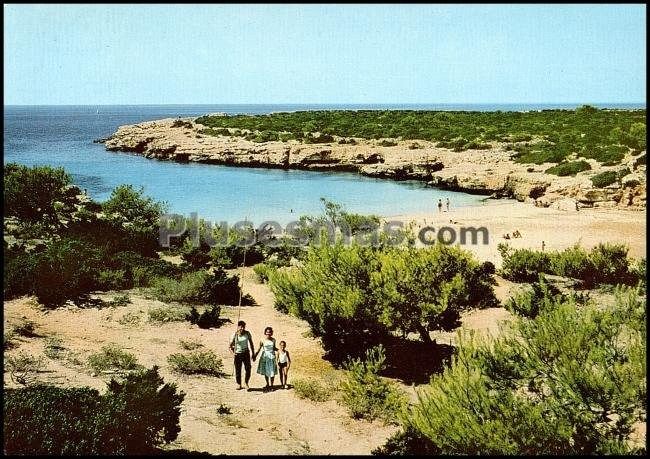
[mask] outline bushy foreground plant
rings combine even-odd
[[[224,376],[222,360],[214,352],[210,351],[196,351],[184,354],[180,353],[172,354],[168,356],[168,362],[172,371],[184,374],[201,374],[220,377]]]
[[[205,271],[197,271],[183,274],[180,280],[162,277],[152,281],[152,290],[154,295],[158,300],[166,302],[177,302],[193,304],[201,304],[238,305],[240,292],[239,283],[239,277],[235,275],[229,276],[221,269],[217,269],[211,274]]]
[[[105,394],[101,395],[97,390],[89,388],[61,388],[45,385],[41,385],[20,389],[6,389],[4,393],[3,411],[4,427],[4,453],[26,455],[114,455],[152,453],[158,446],[176,439],[180,430],[179,420],[181,404],[185,396],[182,392],[178,393],[175,384],[165,383],[158,373],[157,367],[127,376],[123,382],[111,381]]]
[[[600,284],[622,284],[635,285],[638,281],[638,277],[630,266],[631,262],[628,258],[628,249],[624,244],[606,243],[600,243],[588,251],[576,244],[562,251],[556,251],[542,252],[529,249],[513,249],[505,244],[499,244],[499,250],[503,260],[501,274],[507,279],[520,282],[531,282],[536,280],[539,273],[543,273],[569,277],[582,280],[585,287],[590,287]]]
[[[109,344],[102,347],[100,352],[90,355],[88,359],[89,366],[97,373],[108,370],[126,371],[130,370],[134,370],[138,368],[137,359],[133,354],[123,350],[122,348],[114,344]]]
[[[49,166],[41,166],[29,167],[13,163],[4,166],[4,193],[3,200],[5,216],[15,216],[22,220],[29,221],[35,221],[44,220],[50,223],[55,223],[56,217],[55,202],[64,200],[67,195],[66,187],[72,183],[70,175],[65,172],[63,168],[53,168]]]
[[[378,373],[384,369],[385,355],[383,346],[379,345],[366,351],[365,360],[358,359],[351,359],[346,362],[345,367],[348,371],[347,378],[341,382],[342,402],[348,409],[351,416],[355,418],[364,418],[369,420],[380,418],[387,422],[396,422],[399,414],[407,402],[406,396],[392,383],[381,378]]]
[[[418,402],[402,416],[403,433],[375,452],[386,454],[517,454],[526,455],[549,454],[615,454],[639,452],[629,441],[634,423],[645,417],[646,408],[646,306],[636,289],[618,289],[615,303],[611,308],[590,304],[578,307],[571,299],[548,299],[548,305],[533,319],[520,317],[500,337],[491,340],[462,336],[453,364],[440,375],[433,376],[428,387],[419,393]]]
[[[317,402],[323,402],[329,400],[332,396],[332,389],[322,384],[318,380],[312,379],[293,379],[293,389],[298,397],[311,400]]]
[[[418,331],[423,341],[430,342],[429,331],[441,329],[447,330],[456,327],[460,312],[471,307],[491,306],[496,304],[492,288],[493,266],[476,262],[469,253],[459,248],[437,244],[425,249],[388,247],[346,246],[340,241],[310,248],[301,268],[271,272],[269,279],[278,309],[305,319],[309,324],[315,336],[321,336],[325,348],[335,361],[356,353],[361,356],[365,350],[385,340],[389,333],[394,331],[404,334]]]

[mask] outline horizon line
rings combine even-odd
[[[282,102],[238,103],[227,102],[207,103],[149,103],[139,104],[117,103],[113,104],[99,103],[67,104],[2,104],[6,107],[53,106],[168,106],[191,105],[198,106],[202,105],[206,106],[223,105],[247,105],[251,106],[270,105],[423,105],[438,105],[442,106],[457,105],[598,105],[613,104],[620,105],[624,104],[637,105],[646,105],[648,101],[632,101],[612,102],[607,102]]]

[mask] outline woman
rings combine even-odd
[[[266,327],[264,331],[265,338],[261,341],[260,341],[258,350],[253,358],[253,360],[261,353],[259,360],[257,371],[258,374],[264,375],[266,381],[266,385],[264,391],[272,390],[274,381],[275,374],[277,373],[276,354],[277,349],[275,340],[272,336],[274,330],[270,327]]]

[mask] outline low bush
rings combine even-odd
[[[530,289],[519,292],[507,300],[504,306],[508,311],[520,316],[534,319],[543,311],[547,310],[551,307],[554,300],[560,292],[557,288],[546,282],[544,276],[540,274],[538,281],[532,284]]]
[[[440,375],[434,375],[426,388],[419,393],[418,402],[403,414],[401,421],[404,434],[383,447],[383,454],[394,454],[395,450],[405,454],[432,453],[447,455],[586,455],[643,453],[629,441],[635,424],[645,417],[646,397],[645,367],[646,351],[645,302],[634,289],[617,290],[615,305],[608,306],[588,304],[579,307],[570,299],[554,302],[549,308],[541,310],[535,318],[518,318],[496,338],[463,336],[451,366]]]
[[[185,307],[174,305],[166,305],[152,308],[148,312],[148,320],[152,323],[162,323],[181,322],[186,320],[188,313],[188,309]]]
[[[110,300],[107,304],[112,307],[122,307],[126,306],[131,303],[131,300],[128,294],[118,294],[120,295],[115,295],[112,300]]]
[[[182,349],[192,351],[204,346],[202,345],[204,344],[196,340],[187,339],[189,340],[180,339],[182,340],[179,340],[179,345]]]
[[[55,202],[66,201],[66,187],[72,183],[70,175],[61,168],[53,168],[49,166],[41,166],[29,167],[13,163],[4,165],[4,183],[3,206],[5,216],[15,216],[22,220],[29,221],[40,221],[45,220],[50,223],[56,222],[56,215]]]
[[[323,402],[332,398],[332,390],[328,387],[322,384],[318,380],[312,379],[293,379],[293,389],[297,396],[304,399],[308,399],[317,402]]]
[[[195,272],[183,274],[182,278],[178,280],[171,278],[160,277],[155,279],[152,283],[152,290],[155,298],[164,302],[199,303],[203,303],[206,299],[205,290],[205,284],[208,277],[208,273],[204,271]]]
[[[547,169],[546,169],[545,173],[561,176],[575,176],[577,173],[592,169],[589,163],[585,161],[581,160],[582,161],[569,161],[560,163]]]
[[[110,344],[102,347],[100,352],[93,354],[88,357],[88,365],[97,373],[110,370],[125,371],[134,370],[139,368],[136,356],[126,351],[114,344]]]
[[[219,328],[225,323],[231,322],[230,319],[224,318],[220,318],[220,306],[214,305],[209,309],[204,310],[200,315],[194,306],[186,317],[187,320],[203,329],[215,328]]]
[[[260,282],[264,283],[268,281],[269,277],[269,273],[273,271],[276,268],[265,263],[259,263],[252,268],[257,277]]]
[[[390,147],[398,145],[399,144],[395,141],[390,139],[383,139],[377,144],[380,146],[386,147]]]
[[[125,276],[125,270],[102,270],[98,272],[97,284],[97,288],[101,290],[119,290],[129,288],[131,287],[129,280]]]
[[[605,171],[601,173],[595,175],[590,178],[594,187],[603,188],[610,185],[614,183],[618,180],[618,174],[614,171]]]
[[[169,355],[167,359],[172,371],[184,374],[200,374],[219,377],[224,377],[222,360],[212,351],[197,351],[185,354],[177,353]]]
[[[178,393],[175,384],[164,383],[156,368],[129,375],[123,382],[111,381],[104,396],[92,388],[64,388],[42,385],[20,389],[5,389],[3,400],[4,440],[4,453],[12,455],[118,455],[152,453],[158,446],[175,440],[180,432],[179,417],[184,394]]]
[[[16,335],[12,328],[5,328],[3,331],[3,349],[5,350],[10,348],[14,346],[14,341],[13,341]]]
[[[538,273],[545,273],[578,279],[583,281],[583,285],[588,288],[601,284],[619,284],[636,285],[637,277],[632,273],[628,256],[628,249],[624,244],[600,243],[589,251],[575,245],[562,251],[546,252],[541,252],[528,249],[519,249],[513,250],[505,244],[499,244],[499,250],[503,260],[501,274],[507,279],[520,282],[532,282],[536,280]]]
[[[537,280],[539,272],[547,272],[550,264],[550,257],[548,253],[527,249],[519,249],[513,250],[506,244],[502,243],[498,245],[498,249],[502,258],[502,266],[500,271],[501,275],[507,279],[520,282],[531,282]]]
[[[406,396],[393,384],[379,377],[379,372],[384,369],[385,354],[382,346],[367,350],[365,362],[360,359],[352,359],[346,362],[345,367],[348,371],[347,378],[341,382],[342,400],[352,417],[370,419],[380,418],[387,422],[396,422],[399,414],[406,405]]]

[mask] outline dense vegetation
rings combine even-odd
[[[347,137],[371,139],[394,138],[436,141],[440,146],[460,151],[475,148],[487,148],[493,142],[505,142],[518,162],[540,164],[544,162],[559,163],[573,153],[586,158],[592,158],[607,165],[617,164],[628,151],[639,152],[646,149],[646,110],[613,110],[584,106],[574,110],[549,110],[522,112],[419,111],[409,110],[305,111],[264,115],[202,116],[195,121],[207,127],[202,132],[208,135],[239,135],[258,142],[295,139],[310,143],[334,141],[336,135],[348,144]],[[382,146],[391,146],[395,141],[385,140]]]
[[[561,251],[548,251],[544,252],[528,249],[513,249],[505,244],[499,244],[499,250],[503,259],[501,274],[507,279],[522,282],[529,282],[536,281],[539,273],[543,273],[562,276],[581,280],[585,287],[591,287],[601,284],[621,284],[635,285],[641,280],[639,272],[635,270],[628,258],[628,248],[622,244],[601,243],[588,251],[578,245],[573,246]]]
[[[16,389],[5,389],[3,398],[4,454],[37,455],[116,455],[153,453],[159,445],[175,440],[180,432],[179,417],[184,394],[177,393],[176,384],[164,383],[155,368],[128,375],[122,382],[112,379],[108,386],[108,391],[103,395],[91,388],[61,388],[45,385]]]
[[[46,166],[30,168],[9,163],[5,168],[5,234],[16,241],[12,244],[4,241],[4,294],[6,299],[26,294],[34,294],[40,303],[48,307],[57,307],[69,300],[82,303],[92,291],[129,289],[135,287],[150,287],[156,296],[164,301],[175,301],[192,303],[237,304],[240,294],[237,276],[228,276],[220,268],[209,274],[202,269],[206,267],[189,256],[185,265],[178,266],[160,259],[157,253],[160,249],[158,239],[159,219],[165,208],[164,204],[153,200],[128,184],[114,189],[109,199],[102,203],[93,202],[71,183],[69,175],[62,169],[54,169]]]
[[[646,323],[645,302],[634,289],[618,290],[615,304],[609,308],[594,304],[578,305],[571,299],[552,297],[550,293],[540,298],[539,313],[533,318],[522,316],[497,338],[490,341],[466,336],[461,342],[452,364],[443,374],[433,376],[429,385],[419,393],[419,401],[402,416],[403,430],[375,452],[381,454],[517,454],[526,455],[549,454],[618,454],[644,451],[628,441],[635,423],[646,419]]]
[[[437,244],[425,249],[409,247],[346,245],[339,239],[334,244],[327,243],[310,247],[302,266],[288,270],[279,270],[269,273],[269,281],[276,300],[276,308],[304,319],[309,323],[314,335],[322,337],[323,344],[333,361],[361,354],[374,345],[386,342],[391,334],[397,333],[403,336],[411,332],[418,333],[424,342],[431,343],[429,332],[433,330],[449,330],[457,327],[461,311],[474,307],[487,307],[497,304],[492,289],[494,268],[490,263],[480,264],[468,252],[456,247]]]

